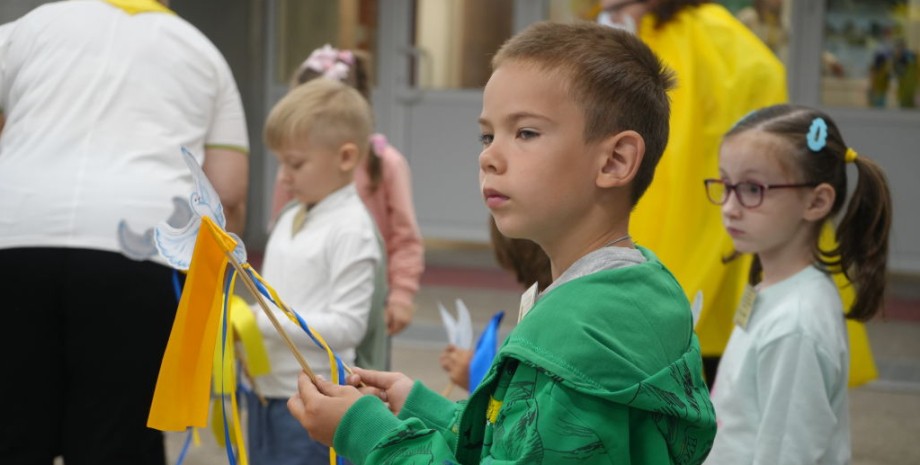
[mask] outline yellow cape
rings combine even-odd
[[[670,139],[651,186],[638,205],[630,221],[631,234],[638,243],[653,250],[678,279],[689,297],[703,291],[704,304],[697,329],[703,355],[721,355],[732,330],[732,317],[747,278],[750,259],[746,258],[724,265],[720,259],[732,251],[731,240],[722,227],[720,209],[706,201],[702,179],[718,176],[718,150],[722,137],[736,121],[752,110],[787,101],[785,68],[771,51],[749,30],[720,5],[707,4],[699,7],[686,9],[661,29],[655,29],[654,17],[646,14],[640,26],[639,35],[677,76],[677,88],[670,94],[672,101]],[[850,324],[851,385],[868,381],[876,376],[864,329],[861,325]],[[843,292],[846,306],[852,302],[852,296]]]

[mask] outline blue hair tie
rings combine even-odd
[[[819,152],[826,146],[827,132],[827,123],[821,116],[813,118],[808,134],[806,136],[807,144],[809,149],[814,152]]]

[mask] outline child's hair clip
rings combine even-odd
[[[388,140],[383,134],[375,133],[370,138],[371,145],[373,150],[376,155],[381,156],[384,152],[388,146]]]
[[[322,74],[323,77],[339,81],[344,81],[348,75],[349,67],[354,64],[354,55],[349,51],[340,51],[327,44],[313,51],[304,63],[303,68],[310,69],[318,73]]]
[[[847,149],[844,157],[845,163],[851,163],[855,162],[858,156],[858,153],[853,149],[849,147]]]
[[[808,148],[813,152],[820,152],[826,146],[827,132],[827,122],[820,116],[814,118],[812,122],[808,133],[806,137]]]

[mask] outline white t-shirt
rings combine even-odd
[[[292,235],[293,220],[301,206],[286,209],[280,216],[266,246],[262,276],[275,288],[281,299],[302,316],[311,329],[320,334],[345,364],[354,365],[356,346],[362,341],[367,327],[375,281],[375,272],[382,253],[373,220],[359,197],[354,184],[350,184],[328,196],[308,211],[303,229]],[[297,378],[302,369],[261,309],[254,309],[271,365],[271,374],[256,378],[257,386],[265,397],[286,398],[297,392]],[[298,325],[290,320],[276,309],[275,315],[314,371],[331,380],[330,365],[326,352],[318,348]]]
[[[817,268],[810,266],[791,277],[759,291],[746,329],[735,327],[720,363],[712,394],[718,426],[715,442],[705,464],[747,465],[848,464],[851,455],[847,392],[848,370],[848,345],[842,303],[833,281]]]
[[[117,225],[123,218],[134,231],[141,232],[168,218],[173,210],[172,197],[187,198],[194,185],[179,148],[184,145],[201,159],[205,145],[217,145],[249,150],[241,100],[230,69],[218,50],[195,28],[175,15],[160,13],[129,14],[98,0],[77,0],[44,5],[0,29],[0,104],[7,121],[0,138],[0,248],[40,246],[71,247],[118,251]]]

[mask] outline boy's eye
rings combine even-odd
[[[533,130],[527,129],[522,129],[518,131],[518,137],[522,139],[526,140],[537,137],[539,133]]]
[[[480,143],[484,146],[487,146],[491,144],[494,138],[494,135],[484,133],[479,136]]]

